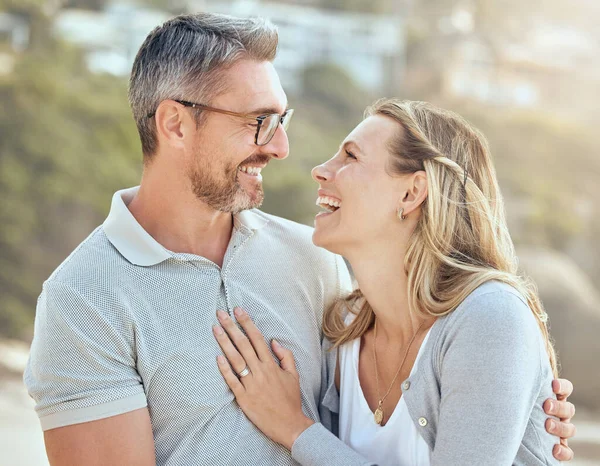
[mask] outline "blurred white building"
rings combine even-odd
[[[15,54],[22,52],[28,47],[30,38],[30,28],[27,20],[23,17],[12,14],[0,12],[0,75],[12,73],[15,62]]]
[[[532,107],[538,104],[540,97],[540,89],[534,75],[529,73],[516,63],[499,56],[488,44],[476,37],[468,37],[457,42],[449,55],[446,67],[443,72],[442,89],[443,93],[449,96],[472,99],[490,104],[503,106]]]
[[[245,0],[227,2],[217,1],[190,0],[186,5],[189,12],[213,12],[243,17],[258,16],[269,18],[280,28],[279,50],[275,64],[287,89],[299,91],[301,86],[301,72],[309,65],[316,63],[334,63],[344,68],[358,84],[366,89],[379,92],[397,88],[402,79],[405,66],[405,53],[404,22],[402,17],[327,10],[305,5]],[[149,32],[170,17],[169,13],[133,4],[111,3],[103,12],[73,9],[62,10],[56,17],[55,30],[60,37],[81,47],[87,52],[86,56],[89,68],[95,72],[105,72],[117,75],[128,75],[138,49]]]
[[[334,63],[345,69],[357,83],[366,89],[379,92],[397,88],[403,77],[406,57],[405,32],[404,18],[399,15],[378,15],[347,11],[327,10],[307,5],[286,3],[264,2],[253,0],[221,1],[205,0],[189,0],[187,9],[191,12],[213,12],[242,17],[255,16],[266,17],[279,27],[279,49],[275,65],[287,89],[298,91],[301,85],[301,71],[309,65],[316,63]]]
[[[129,75],[137,51],[150,31],[170,17],[167,12],[151,9],[133,4],[115,3],[109,4],[103,12],[74,9],[65,9],[56,14],[55,31],[58,36],[83,48],[86,52],[86,58],[89,68],[94,72],[104,72],[112,74],[125,76]]]
[[[597,112],[596,99],[581,99],[582,95],[597,95],[600,85],[600,75],[597,64],[600,59],[600,48],[594,40],[580,31],[549,24],[540,24],[517,42],[506,44],[493,44],[473,34],[464,35],[452,42],[442,74],[442,92],[447,96],[471,99],[498,106],[527,107],[576,116],[581,113]]]

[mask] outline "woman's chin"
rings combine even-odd
[[[343,255],[340,249],[340,243],[334,239],[334,235],[322,228],[316,226],[313,232],[312,241],[315,246],[320,247],[338,255]]]

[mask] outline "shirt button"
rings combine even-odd
[[[409,380],[405,380],[402,385],[402,389],[403,391],[407,391],[410,388],[411,384]]]
[[[423,427],[425,427],[426,426],[428,422],[426,418],[422,417],[420,417],[418,421],[420,426]]]

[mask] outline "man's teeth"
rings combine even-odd
[[[250,174],[251,175],[257,175],[261,173],[262,169],[261,167],[241,166],[243,167],[239,167],[239,171]]]
[[[321,196],[317,198],[316,205],[317,205],[330,211],[334,211],[341,207],[341,201],[335,199],[327,196]]]

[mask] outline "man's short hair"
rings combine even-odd
[[[160,102],[167,99],[187,100],[209,105],[212,99],[224,91],[226,84],[222,78],[223,72],[237,61],[246,58],[262,61],[273,61],[276,55],[278,40],[277,28],[269,21],[259,18],[239,18],[218,14],[200,13],[174,17],[155,29],[148,35],[137,54],[133,66],[129,84],[129,101],[140,136],[144,160],[149,161],[158,148],[155,119],[147,116],[155,112]],[[196,124],[200,123],[201,111],[196,111]]]

